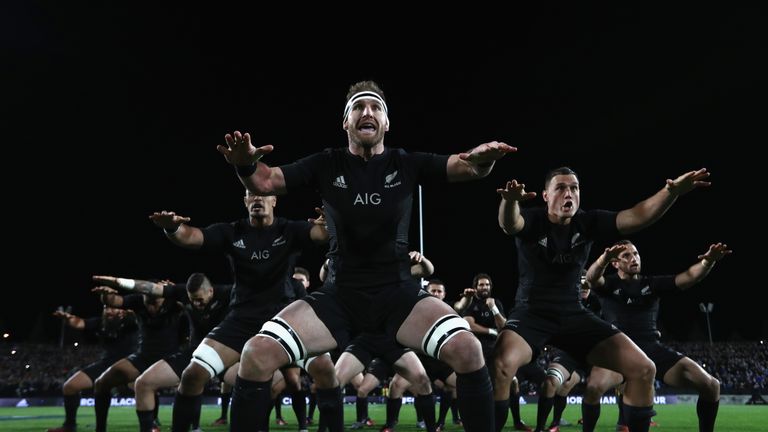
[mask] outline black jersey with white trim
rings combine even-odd
[[[312,244],[310,233],[312,223],[305,221],[293,221],[277,216],[271,225],[261,228],[252,227],[247,218],[230,223],[219,223],[211,225],[202,230],[204,235],[203,248],[207,250],[226,254],[230,263],[235,283],[230,304],[230,309],[239,310],[246,308],[259,308],[280,303],[286,291],[286,285],[291,283],[295,261],[304,248]]]
[[[329,245],[330,270],[337,285],[359,288],[373,287],[411,280],[408,237],[414,194],[418,184],[447,182],[447,156],[416,152],[408,153],[401,149],[389,148],[367,160],[350,153],[346,147],[322,151],[281,167],[288,191],[301,187],[314,187],[321,193],[330,238]]]
[[[190,345],[198,345],[206,335],[223,320],[229,311],[229,304],[231,299],[232,285],[212,285],[213,289],[213,297],[204,309],[200,310],[193,306],[190,301],[187,292],[186,284],[171,284],[164,287],[162,296],[181,303],[189,320],[190,328]]]
[[[678,289],[674,282],[675,276],[642,276],[637,279],[622,279],[616,274],[612,274],[605,277],[605,284],[595,291],[601,299],[603,318],[616,326],[634,340],[639,341],[653,341],[658,339],[657,322],[659,307],[659,296],[669,292],[677,291]]]
[[[592,246],[595,241],[606,241],[617,237],[616,219],[617,213],[603,210],[578,211],[567,225],[554,224],[548,220],[546,208],[540,207],[520,210],[525,222],[524,229],[515,235],[518,254],[519,278],[519,286],[516,297],[516,305],[527,304],[530,308],[543,309],[563,309],[582,310],[579,295],[581,273],[587,261]]]

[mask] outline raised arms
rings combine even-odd
[[[218,144],[217,149],[225,158],[227,162],[235,166],[240,180],[247,189],[258,195],[279,195],[287,193],[285,180],[282,170],[278,167],[270,167],[259,160],[265,155],[273,151],[273,146],[269,145],[256,148],[252,143],[250,133],[241,134],[238,130],[233,133],[225,135],[226,146]]]
[[[447,177],[450,182],[456,182],[486,177],[491,171],[496,160],[500,159],[508,153],[517,151],[517,149],[502,142],[492,141],[492,142],[481,144],[468,152],[451,155],[448,160],[447,169]]]
[[[696,188],[709,186],[711,182],[705,181],[711,174],[703,168],[698,170],[686,172],[674,180],[667,179],[665,187],[652,196],[630,208],[618,213],[616,222],[618,231],[622,234],[628,234],[633,233],[654,223],[669,209],[679,196],[683,195]]]

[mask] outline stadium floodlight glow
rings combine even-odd
[[[710,346],[713,345],[712,333],[710,321],[710,315],[713,310],[714,304],[712,303],[699,303],[699,308],[701,312],[705,314],[706,320],[709,339]]]
[[[11,355],[15,355],[17,351],[14,349],[12,350],[11,351]]]
[[[10,336],[9,333],[7,333],[7,332],[3,334],[3,338],[8,338]]]
[[[73,347],[78,347],[79,345],[78,341],[77,343],[76,341],[73,345],[75,346]]]

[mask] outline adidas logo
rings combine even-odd
[[[237,248],[244,249],[246,248],[242,239],[239,240],[233,243],[233,246]]]
[[[544,237],[538,241],[538,244],[544,247],[547,247],[547,237]]]
[[[286,240],[282,235],[273,241],[272,246],[278,246],[286,243]]]
[[[346,183],[343,175],[337,177],[332,184],[337,187],[346,189],[348,187]]]
[[[649,285],[642,288],[640,292],[641,292],[641,295],[649,295],[651,294]]]

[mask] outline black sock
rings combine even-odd
[[[490,377],[487,367],[484,365],[482,368],[470,373],[461,374],[457,372],[456,384],[458,393],[459,409],[464,426],[466,430],[481,432],[485,431],[490,432],[494,431],[494,415],[493,392]]]
[[[520,405],[519,401],[520,397],[519,393],[510,395],[510,403],[509,408],[513,418],[514,425],[518,425],[522,423],[520,413]]]
[[[155,392],[154,395],[154,401],[155,403],[153,411],[153,419],[156,420],[158,419],[159,410],[160,402],[160,396],[159,392]]]
[[[228,417],[229,406],[231,398],[231,392],[221,393],[221,414],[220,418],[221,418],[227,421]]]
[[[415,402],[414,404],[414,408],[415,410],[417,423],[420,423],[424,421],[423,415],[419,406],[416,406]]]
[[[80,394],[64,396],[65,420],[63,425],[66,427],[76,427],[76,419],[77,411],[79,407],[80,403]]]
[[[292,407],[297,420],[299,430],[306,429],[307,427],[307,418],[306,411],[307,413],[306,400],[306,391],[300,390],[295,392],[291,395],[292,403]]]
[[[458,411],[458,394],[457,396],[452,398],[452,403],[450,407],[452,419],[452,422],[455,424],[461,422],[461,417],[459,412]]]
[[[154,410],[149,410],[145,411],[135,410],[138,418],[139,428],[140,432],[151,432],[154,425],[153,426],[155,416],[154,415]]]
[[[553,425],[559,425],[562,417],[562,414],[567,405],[566,396],[555,395],[554,399],[553,408],[554,406],[553,413]]]
[[[554,403],[554,398],[545,397],[543,394],[539,396],[537,411],[537,419],[536,430],[543,430],[547,427],[546,422],[550,412]]]
[[[583,428],[583,432],[593,432],[600,415],[601,408],[600,403],[596,404],[589,404],[582,401],[582,412]]]
[[[624,417],[624,413],[623,394],[622,396],[621,394],[617,396],[617,404],[619,412],[618,416],[617,425],[626,426],[626,422]]]
[[[281,412],[282,404],[282,397],[283,393],[281,393],[275,398],[274,402],[274,406],[275,416],[276,420],[282,420],[282,410]]]
[[[317,406],[317,400],[316,393],[314,393],[310,392],[308,396],[309,398],[308,414],[308,418],[313,418],[314,416],[315,410]]]
[[[192,429],[199,429],[200,427],[201,410],[202,404],[202,393],[194,402],[192,418]],[[155,413],[155,418],[157,418],[157,413]]]
[[[94,396],[94,404],[96,419],[96,432],[106,432],[108,411],[109,411],[111,399],[111,393],[107,392],[106,393],[96,394]]]
[[[706,401],[699,397],[696,409],[699,420],[699,432],[711,432],[714,430],[714,426],[719,406],[719,400],[714,402]]]
[[[368,402],[367,397],[363,397],[357,396],[356,403],[356,422],[364,422],[368,416],[367,412],[368,406]]]
[[[435,403],[433,395],[429,394],[430,395],[417,395],[414,402],[417,412],[421,412],[427,432],[434,432],[436,427],[435,412]]]
[[[318,408],[320,412],[320,419],[327,428],[329,432],[339,432],[343,431],[343,408],[341,387],[337,387],[330,389],[317,389]]]
[[[624,414],[627,426],[631,432],[648,432],[651,418],[656,414],[652,406],[642,407],[636,407],[624,404]]]
[[[451,407],[454,402],[452,392],[443,391],[441,397],[439,413],[439,416],[437,421],[439,425],[444,425],[448,411]]]
[[[237,375],[232,394],[231,411],[231,430],[249,431],[268,430],[269,416],[269,412],[272,406],[271,393],[271,380],[260,382],[248,380]]]
[[[498,432],[502,430],[506,423],[508,417],[509,403],[509,399],[500,400],[494,401],[494,415],[496,431]]]
[[[402,405],[402,398],[393,398],[387,397],[386,414],[386,426],[393,429],[398,422],[400,409]]]
[[[196,410],[199,416],[200,407],[202,400],[202,395],[191,396],[187,396],[177,392],[175,396],[172,413],[172,432],[187,432],[194,421]]]

